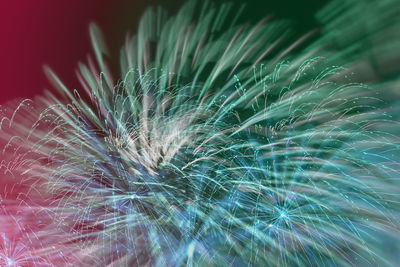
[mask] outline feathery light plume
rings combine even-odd
[[[352,266],[389,264],[393,262],[381,249],[385,237],[399,242],[399,121],[392,117],[397,108],[389,106],[387,96],[398,83],[391,67],[387,73],[381,65],[400,55],[393,49],[399,46],[399,35],[389,44],[383,41],[400,23],[396,15],[400,8],[392,1],[371,1],[367,3],[339,0],[331,3],[317,15],[323,25],[321,31],[307,33],[291,43],[290,22],[267,18],[254,25],[239,23],[241,9],[230,3],[218,5],[188,1],[175,16],[169,17],[162,8],[151,8],[142,17],[136,35],[127,38],[120,52],[121,75],[116,80],[106,62],[107,48],[99,28],[93,23],[89,28],[96,61],[89,59],[88,65],[79,62],[77,74],[83,88],[72,91],[47,66],[44,71],[62,96],[58,97],[48,92],[34,101],[23,101],[13,113],[3,116],[1,127],[5,142],[3,153],[9,156],[2,162],[5,172],[15,173],[23,185],[32,184],[19,198],[20,204],[45,222],[25,234],[36,244],[29,252],[39,258],[34,264],[85,266],[307,266],[315,265]],[[364,84],[357,80],[358,75],[368,75],[370,84]],[[363,9],[377,16],[359,17]],[[2,251],[0,256],[3,261],[11,258]],[[368,40],[376,44],[372,47],[364,46]],[[22,249],[14,250],[17,257]]]

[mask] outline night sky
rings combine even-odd
[[[1,90],[0,105],[14,99],[32,98],[47,89],[53,90],[43,72],[43,65],[49,65],[69,88],[79,88],[79,84],[75,76],[75,71],[78,61],[86,62],[86,56],[92,52],[88,32],[88,26],[91,21],[97,22],[103,31],[112,55],[116,60],[110,62],[114,69],[118,67],[118,52],[123,43],[127,32],[135,33],[137,23],[141,15],[148,6],[160,4],[173,14],[186,1],[178,0],[129,1],[125,0],[114,1],[100,0],[59,0],[25,1],[0,1],[0,57],[1,61],[0,70]],[[313,15],[326,1],[306,1],[287,0],[285,1],[247,1],[242,20],[256,23],[260,19],[272,14],[276,18],[287,18],[293,21],[293,26],[299,34],[318,27]],[[239,7],[242,1],[234,1]]]

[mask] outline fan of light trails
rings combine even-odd
[[[398,198],[399,154],[398,123],[391,120],[390,111],[379,95],[384,88],[354,83],[353,72],[361,61],[373,53],[369,51],[351,55],[359,46],[346,43],[337,44],[343,51],[335,53],[325,47],[338,36],[330,27],[339,20],[327,21],[321,38],[300,48],[311,34],[305,35],[288,47],[281,47],[289,28],[286,22],[265,19],[254,26],[238,25],[239,12],[230,3],[216,7],[191,1],[184,6],[176,16],[169,18],[161,8],[149,10],[142,19],[136,36],[127,39],[120,56],[122,79],[115,81],[104,59],[107,50],[97,25],[90,25],[90,33],[97,63],[89,59],[88,67],[80,62],[78,76],[84,90],[71,92],[49,68],[46,72],[63,97],[58,98],[50,94],[38,100],[45,107],[31,127],[14,126],[22,142],[15,153],[24,164],[20,166],[26,181],[36,181],[31,198],[43,199],[32,206],[52,218],[52,222],[36,235],[47,258],[57,254],[57,264],[128,266],[153,266],[300,265],[347,265],[378,264],[386,261],[379,250],[379,241],[385,236],[398,237]],[[370,35],[376,36],[385,31],[383,25],[393,15],[382,12],[382,22],[376,21]],[[340,19],[348,19],[359,8],[350,5]],[[333,4],[323,11],[336,12],[341,9]],[[356,27],[343,28],[344,36],[349,36]],[[13,117],[3,120],[3,126],[13,124]],[[8,147],[16,144],[11,136]],[[370,7],[383,8],[375,2]],[[390,51],[383,44],[380,51]]]

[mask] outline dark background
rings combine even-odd
[[[136,0],[131,1],[125,0],[110,1],[106,0],[44,0],[39,1],[17,0],[13,1],[0,1],[0,105],[14,99],[31,98],[39,94],[45,89],[52,89],[43,72],[42,65],[49,65],[70,89],[80,87],[74,75],[78,60],[86,62],[87,53],[92,53],[88,32],[88,26],[91,21],[96,22],[103,31],[112,55],[117,62],[119,48],[123,45],[126,32],[135,33],[137,23],[146,7],[153,5],[163,5],[172,15],[186,1],[180,0]],[[324,0],[307,1],[289,0],[272,1],[265,0],[261,1],[247,1],[242,20],[257,22],[260,19],[272,13],[276,18],[286,18],[292,20],[295,28],[300,34],[318,27],[313,14],[328,1]],[[243,1],[232,1],[239,6]],[[217,3],[222,1],[212,1]]]

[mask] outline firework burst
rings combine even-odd
[[[16,129],[18,138],[7,135],[5,149],[13,149],[13,161],[4,162],[3,166],[16,166],[24,182],[33,181],[35,186],[26,193],[29,205],[52,220],[34,234],[41,246],[35,252],[58,265],[101,266],[229,266],[354,265],[387,263],[377,246],[385,235],[398,239],[398,160],[399,139],[396,135],[398,123],[391,120],[390,110],[385,110],[378,86],[368,86],[351,81],[354,67],[371,52],[365,51],[345,62],[347,68],[337,66],[358,47],[333,55],[323,47],[338,36],[329,31],[316,41],[295,52],[310,34],[303,36],[291,46],[281,49],[285,39],[282,34],[288,27],[286,22],[264,20],[254,26],[238,25],[239,15],[230,3],[217,7],[207,4],[200,5],[200,14],[195,14],[197,4],[191,0],[175,17],[169,18],[161,8],[148,10],[141,20],[137,35],[127,38],[120,57],[121,79],[116,83],[104,59],[107,50],[99,29],[93,23],[89,28],[97,63],[89,59],[89,65],[79,64],[78,74],[83,90],[71,92],[51,70],[46,68],[47,75],[63,96],[58,98],[51,94],[36,100],[44,107],[27,128],[26,120],[19,123],[15,117],[20,108],[8,119],[3,119],[2,128]],[[382,30],[377,21],[371,32],[378,36]],[[348,5],[349,10],[359,10]],[[348,13],[339,18],[349,18]],[[334,20],[325,29],[338,21]]]

